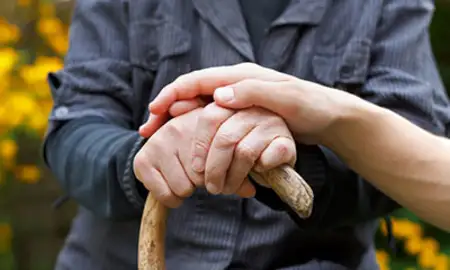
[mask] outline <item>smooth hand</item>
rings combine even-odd
[[[186,102],[191,103],[193,99],[203,96],[213,95],[216,103],[222,107],[233,109],[240,109],[254,107],[261,107],[276,113],[284,119],[297,141],[303,143],[321,143],[327,139],[323,137],[329,135],[330,128],[347,114],[354,104],[360,103],[358,98],[344,92],[299,79],[292,76],[253,64],[246,63],[232,66],[216,67],[197,71],[181,76],[172,83],[166,86],[150,105],[151,116],[148,122],[141,127],[140,131],[143,135],[150,134],[159,127],[160,119],[166,117],[169,111],[183,106],[179,106]],[[177,106],[178,101],[184,101]]]

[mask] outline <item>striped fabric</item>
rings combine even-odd
[[[145,120],[146,106],[162,87],[181,74],[202,68],[246,62],[253,62],[308,80],[350,91],[370,101],[397,111],[415,123],[437,134],[444,134],[449,121],[448,102],[431,53],[428,30],[434,7],[432,0],[292,0],[285,12],[274,21],[258,51],[253,50],[237,0],[79,0],[76,5],[70,35],[70,48],[64,69],[48,76],[55,104],[50,117],[50,126],[44,148],[46,161],[67,193],[81,205],[55,269],[111,270],[136,269],[138,230],[145,194],[134,178],[131,160],[142,144],[135,129]],[[277,269],[316,270],[377,269],[373,243],[377,217],[385,215],[398,206],[348,169],[327,149],[321,148],[328,162],[320,167],[325,176],[315,182],[309,179],[317,194],[314,219],[298,226],[284,212],[273,210],[256,199],[242,199],[232,196],[211,196],[200,189],[178,209],[171,211],[168,224],[167,251],[167,270]],[[311,158],[298,159],[300,173],[312,167]]]

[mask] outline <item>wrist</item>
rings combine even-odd
[[[371,128],[367,126],[377,122],[377,119],[383,118],[386,113],[384,109],[374,105],[356,96],[339,91],[332,102],[330,111],[332,115],[331,117],[330,124],[321,139],[321,144],[333,150],[340,148],[352,143],[356,140],[361,139],[364,135]]]

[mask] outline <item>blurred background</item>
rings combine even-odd
[[[51,107],[51,97],[46,82],[46,73],[62,68],[63,58],[68,46],[68,30],[73,4],[72,0],[1,0],[0,5],[0,270],[50,270],[67,233],[76,205],[71,201],[58,208],[51,207],[53,203],[63,194],[40,158],[40,143],[45,132],[47,117]],[[423,269],[450,270],[450,235],[423,222],[406,210],[399,210],[392,218],[397,251],[393,252],[388,248],[385,225],[382,220],[377,238],[378,258],[381,269]],[[450,89],[450,30],[448,29],[450,20],[450,0],[437,0],[435,17],[430,29],[434,51],[438,62],[442,77],[448,89]]]

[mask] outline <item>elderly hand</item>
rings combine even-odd
[[[193,192],[195,187],[203,187],[205,183],[204,174],[192,170],[192,161],[191,148],[195,133],[196,128],[197,118],[202,114],[203,108],[198,108],[177,117],[164,124],[159,130],[152,135],[140,150],[135,157],[133,166],[135,175],[152,194],[158,200],[166,206],[174,208],[179,206],[185,198],[189,197]],[[243,176],[241,181],[236,181],[232,183],[240,182],[233,189],[234,193],[242,197],[253,197],[255,192],[253,185],[248,181],[243,181]],[[215,123],[226,120],[230,115],[234,115],[234,113],[219,114],[214,118],[207,118]],[[214,168],[212,174],[208,174],[209,177],[216,175],[218,169],[223,171],[224,164]],[[238,134],[242,134],[242,129],[234,129]],[[209,108],[210,113],[215,109]],[[185,109],[190,106],[182,106]],[[222,153],[218,155],[223,157]],[[201,135],[208,135],[204,133]]]
[[[269,111],[261,108],[252,108],[235,111],[217,106],[214,102],[205,107],[198,117],[192,148],[192,169],[197,173],[204,173],[206,188],[211,194],[235,194],[243,184],[248,182],[247,176],[252,168],[263,171],[285,164],[294,165],[296,158],[296,148],[295,143],[283,119]]]
[[[200,101],[190,100],[191,101],[175,103],[171,111],[176,117],[165,124],[152,135],[136,156],[134,162],[134,170],[137,177],[155,197],[168,207],[178,207],[183,199],[191,195],[195,187],[206,187],[209,192],[215,194],[236,194],[242,197],[252,197],[255,193],[255,189],[246,176],[253,167],[265,170],[287,163],[293,165],[296,158],[295,144],[285,123],[280,117],[266,110],[259,108],[253,108],[236,111],[219,107],[214,102],[203,108],[197,108],[203,105]]]

